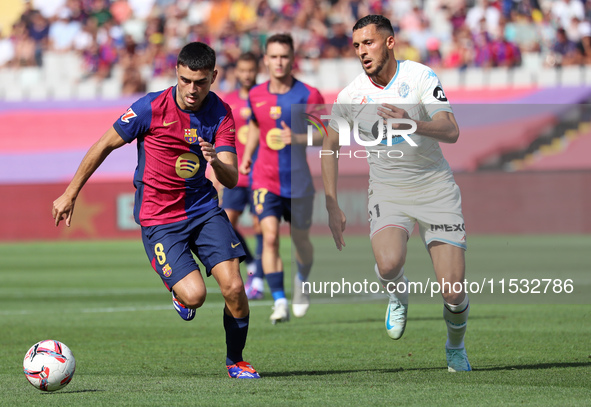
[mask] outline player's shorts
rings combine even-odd
[[[394,227],[402,229],[410,236],[416,223],[419,223],[419,233],[426,246],[435,241],[447,243],[467,250],[466,234],[463,215],[461,209],[461,196],[459,188],[454,182],[443,182],[424,188],[416,193],[395,193],[387,188],[370,188],[368,204],[368,210],[370,218],[370,238],[383,229]]]
[[[272,193],[265,189],[261,189],[253,190],[253,205],[255,213],[260,220],[268,216],[274,216],[280,220],[282,218],[291,223],[292,227],[303,230],[310,229],[312,220],[314,195],[300,198],[292,198],[282,197]]]
[[[164,225],[142,227],[142,239],[147,254],[153,268],[160,276],[169,292],[175,284],[191,272],[199,268],[193,256],[193,252],[205,266],[207,276],[211,275],[211,269],[221,262],[235,258],[244,259],[245,253],[225,212],[221,208],[217,207],[198,217]]]
[[[235,187],[231,189],[225,188],[223,192],[223,196],[221,208],[226,209],[234,210],[239,212],[243,212],[246,207],[251,205],[252,194],[249,187]]]

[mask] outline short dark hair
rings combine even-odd
[[[394,32],[393,27],[389,19],[381,15],[367,15],[357,21],[353,28],[353,32],[357,30],[365,27],[372,24],[376,25],[376,30],[382,30],[386,31],[393,36]]]
[[[191,71],[204,70],[209,70],[213,71],[215,69],[216,61],[215,51],[209,45],[199,42],[193,42],[184,46],[179,53],[177,60],[177,67],[181,65],[188,67]]]
[[[257,57],[254,53],[249,51],[249,52],[242,53],[238,58],[237,61],[237,63],[241,61],[248,61],[253,62],[257,65],[259,61]]]
[[[283,44],[289,46],[290,49],[293,54],[295,49],[294,46],[294,42],[292,37],[291,34],[287,33],[279,33],[273,35],[267,39],[266,45],[266,49],[268,48],[269,44],[274,43],[278,43]]]

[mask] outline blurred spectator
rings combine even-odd
[[[547,63],[551,66],[566,66],[580,63],[580,55],[575,43],[567,38],[566,32],[564,28],[559,28],[556,33],[556,39],[552,49],[552,53]]]
[[[169,76],[175,66],[178,50],[187,42],[202,41],[213,47],[217,52],[220,72],[216,87],[230,90],[235,84],[234,64],[238,55],[249,50],[260,56],[267,36],[279,32],[290,32],[294,37],[296,48],[295,67],[301,66],[310,75],[322,58],[356,58],[351,43],[352,26],[359,18],[371,13],[382,13],[391,19],[396,35],[396,55],[400,58],[422,62],[434,67],[461,69],[472,66],[487,68],[496,66],[513,67],[521,64],[521,54],[537,53],[547,66],[578,64],[591,64],[591,1],[570,0],[260,0],[27,0],[21,17],[13,27],[9,37],[0,40],[0,66],[40,66],[45,51],[77,52],[83,57],[85,77],[107,78],[114,72],[125,80],[125,92],[135,92],[149,76]]]
[[[62,52],[73,50],[74,40],[82,30],[82,26],[80,22],[70,20],[71,13],[68,8],[62,8],[58,13],[57,20],[51,24],[48,35],[49,41],[49,49]]]

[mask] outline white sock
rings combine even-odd
[[[282,304],[286,306],[287,306],[288,303],[287,298],[280,298],[276,300],[275,299],[274,305],[277,306]]]
[[[264,292],[264,282],[263,278],[257,277],[253,277],[252,281],[251,282],[251,287],[260,292]]]
[[[463,301],[457,305],[449,304],[444,301],[443,316],[447,326],[447,337],[446,348],[451,349],[460,349],[464,348],[464,338],[467,326],[467,323],[470,307],[467,294]]]
[[[398,275],[394,278],[389,280],[385,279],[380,275],[379,270],[377,264],[376,264],[374,269],[377,277],[380,282],[386,291],[389,297],[393,297],[397,298],[400,302],[404,304],[408,304],[408,295],[409,291],[408,284],[408,280],[404,276],[404,268],[401,269]],[[399,291],[398,288],[403,288],[405,286],[403,290]],[[389,290],[394,290],[394,292],[390,292]],[[405,282],[407,284],[401,284]]]

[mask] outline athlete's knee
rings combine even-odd
[[[376,262],[378,266],[378,270],[381,277],[385,279],[392,279],[397,277],[402,269],[405,263],[405,256],[402,254],[389,253],[380,256],[376,256]]]
[[[245,295],[243,282],[242,282],[241,278],[234,278],[226,283],[222,286],[220,286],[221,291],[223,296],[227,303],[232,304],[236,304],[240,303],[243,296]]]
[[[269,248],[271,249],[278,250],[279,248],[279,234],[274,231],[265,231],[263,234],[263,247]]]
[[[201,307],[205,301],[206,297],[206,291],[194,290],[196,291],[185,292],[181,294],[177,293],[174,294],[180,302],[188,308],[195,309]]]

